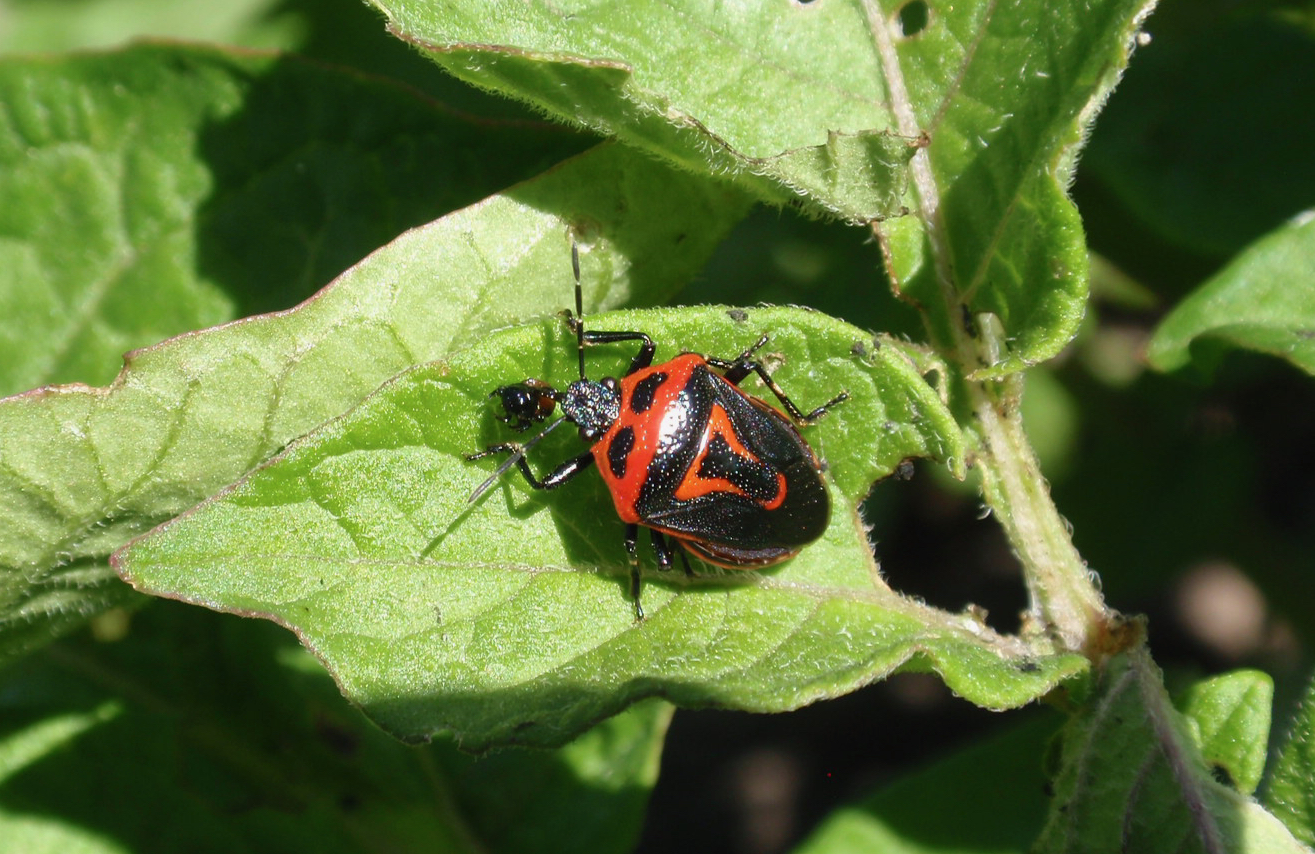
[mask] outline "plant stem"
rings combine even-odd
[[[1066,648],[1095,656],[1107,631],[1108,614],[1089,570],[1072,543],[1069,527],[1055,506],[1021,422],[1019,407],[1023,379],[1017,375],[995,382],[965,380],[980,437],[976,463],[982,477],[984,497],[1005,532],[1022,565],[1030,593],[1030,614]]]
[[[951,340],[940,342],[957,363],[979,438],[976,464],[982,474],[984,497],[1005,531],[1021,563],[1031,596],[1030,615],[1065,649],[1083,652],[1090,657],[1101,655],[1115,615],[1107,611],[1089,570],[1072,544],[1069,529],[1055,507],[1020,420],[1022,380],[1018,374],[1001,380],[971,380],[977,367],[993,364],[1004,349],[1006,332],[993,322],[975,323],[977,330],[953,321],[947,324]],[[968,306],[957,286],[929,147],[924,145],[915,152],[909,166],[912,190],[917,199],[916,216],[922,221],[926,250],[948,318],[957,319]],[[898,131],[912,139],[923,136],[905,84],[889,21],[877,0],[862,0],[867,22],[882,66]],[[880,245],[890,245],[881,236],[879,223],[872,224]],[[939,337],[930,317],[926,317],[933,339]]]

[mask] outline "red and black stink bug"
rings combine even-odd
[[[732,361],[688,352],[654,366],[655,344],[645,332],[584,330],[578,252],[572,245],[572,261],[575,278],[575,314],[564,312],[577,341],[580,378],[562,391],[534,378],[493,390],[504,411],[500,418],[518,432],[545,421],[560,404],[562,415],[525,443],[500,443],[466,456],[469,461],[505,452],[511,456],[470,495],[474,502],[515,465],[534,489],[555,489],[597,463],[623,523],[636,619],[642,619],[637,542],[639,525],[649,529],[658,567],[668,570],[672,563],[668,537],[708,563],[736,570],[771,566],[796,555],[802,547],[820,537],[828,524],[830,508],[818,458],[795,427],[810,424],[848,396],[844,391],[809,413],[800,412],[753,354],[769,340],[765,334]],[[559,465],[542,480],[535,476],[524,455],[563,421],[575,424],[590,450]],[[584,350],[587,345],[639,341],[640,347],[623,378],[586,379]],[[737,387],[751,374],[757,374],[790,416]]]

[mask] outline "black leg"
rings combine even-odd
[[[646,333],[625,331],[589,331],[584,329],[581,280],[578,245],[572,236],[571,252],[572,256],[572,267],[575,280],[575,300],[576,306],[574,315],[567,309],[565,316],[569,328],[577,337],[579,345],[579,361],[580,379],[585,380],[584,347],[588,345],[611,343],[623,341],[641,341],[641,348],[632,360],[626,375],[651,365],[655,354],[655,344]]]
[[[524,456],[524,449],[519,443],[504,443],[490,446],[483,451],[466,455],[467,460],[472,461],[502,453],[512,453],[514,461],[527,481],[534,489],[549,490],[559,487],[593,464],[595,460],[591,452],[587,452],[566,461],[558,466],[546,477],[541,480],[535,477]],[[501,468],[494,478],[502,473]]]
[[[726,379],[734,385],[737,385],[753,371],[751,365],[755,363],[751,358],[755,352],[767,343],[769,336],[765,334],[732,361],[709,357],[709,362],[723,371]]]
[[[692,578],[694,574],[688,559],[686,551],[684,548],[677,549],[677,553],[682,563],[686,576]]]
[[[654,342],[646,333],[626,331],[590,331],[586,330],[583,334],[584,344],[589,345],[613,343],[627,341],[641,341],[641,348],[632,360],[626,375],[633,373],[638,370],[648,367],[652,364],[656,348]],[[572,318],[572,325],[580,322]]]
[[[671,550],[667,539],[662,533],[655,529],[650,529],[652,547],[657,565],[658,569],[663,571],[670,570],[673,564]]]
[[[686,575],[692,577],[693,571],[689,563],[685,549],[681,548],[671,549],[670,540],[666,535],[655,529],[650,529],[653,549],[659,570],[669,570],[673,567],[672,553],[678,554]]]
[[[751,373],[758,375],[767,387],[772,392],[795,422],[801,425],[809,425],[824,415],[833,407],[848,398],[848,392],[842,392],[821,406],[805,414],[793,403],[760,362],[752,358],[753,354],[767,342],[768,336],[764,335],[732,361],[711,357],[706,358],[709,363],[723,372],[724,379],[736,386]]]

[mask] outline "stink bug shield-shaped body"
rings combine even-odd
[[[580,378],[562,390],[533,378],[492,391],[502,406],[501,420],[519,433],[547,420],[559,405],[563,414],[525,443],[500,443],[467,457],[470,461],[501,453],[510,455],[471,495],[472,503],[515,465],[535,489],[554,489],[597,464],[625,528],[625,542],[631,570],[631,593],[637,620],[643,618],[637,549],[638,527],[648,527],[658,567],[668,569],[673,561],[668,537],[706,562],[729,568],[749,569],[779,564],[822,535],[828,523],[830,506],[818,459],[795,427],[810,424],[848,396],[843,392],[808,414],[799,411],[753,354],[769,340],[765,334],[732,361],[688,352],[654,366],[655,342],[644,332],[586,330],[583,325],[578,250],[572,245],[576,310],[566,318],[577,339]],[[591,449],[562,463],[540,480],[529,467],[525,454],[563,421],[573,423]],[[636,341],[641,345],[623,378],[590,379],[585,376],[585,346]],[[758,375],[789,415],[737,388],[751,374]]]

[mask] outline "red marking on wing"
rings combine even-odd
[[[754,465],[762,465],[761,461],[742,444],[725,409],[720,404],[713,404],[709,420],[701,437],[698,453],[674,492],[676,500],[686,501],[706,495],[721,492],[748,496],[747,492],[730,480],[698,475],[714,438],[719,435],[725,442],[732,453]],[[784,475],[776,471],[777,488],[774,496],[770,501],[760,503],[764,510],[774,510],[782,504],[786,495],[786,484]]]

